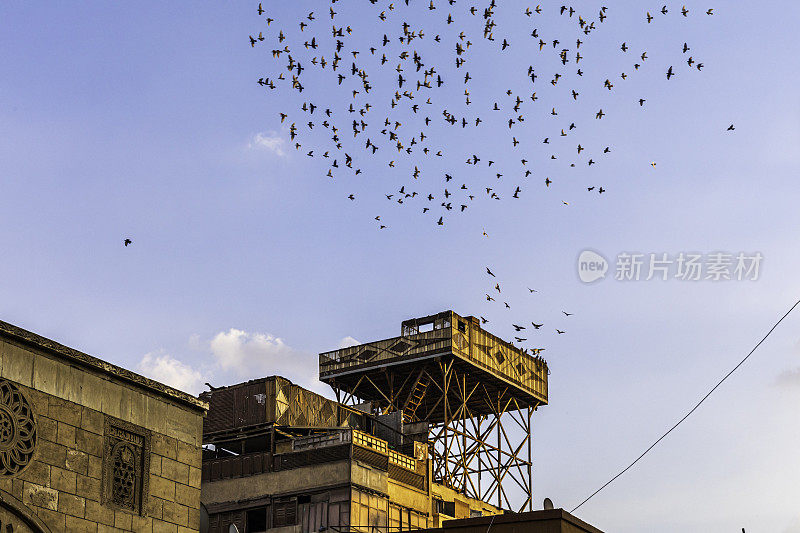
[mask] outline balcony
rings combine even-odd
[[[346,383],[382,367],[419,363],[440,357],[453,355],[479,372],[485,372],[531,396],[534,401],[545,404],[548,397],[548,369],[546,361],[537,353],[531,354],[483,330],[473,317],[463,318],[450,310],[439,314],[403,322],[401,336],[322,353],[319,357],[320,380],[327,383],[337,382]]]

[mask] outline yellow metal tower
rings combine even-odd
[[[446,311],[439,314],[403,321],[401,336],[323,353],[319,357],[320,380],[333,387],[339,403],[364,406],[368,402],[370,413],[377,415],[397,414],[410,433],[426,432],[433,480],[467,495],[512,511],[532,510],[532,459],[531,446],[532,414],[539,406],[547,404],[548,368],[544,358],[520,349],[482,329],[478,319]],[[522,492],[521,505],[515,494]]]

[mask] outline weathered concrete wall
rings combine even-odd
[[[430,513],[430,499],[428,493],[417,489],[390,478],[385,471],[357,461],[352,462],[351,478],[353,484],[370,489],[388,496],[389,500],[393,503],[425,513]]]
[[[350,464],[349,460],[327,463],[256,475],[245,478],[239,478],[203,483],[202,488],[201,500],[207,506],[222,503],[256,499],[268,496],[309,492],[323,488],[343,485],[350,483]]]
[[[431,513],[431,501],[427,492],[424,492],[389,478],[387,485],[387,492],[392,503],[396,504],[425,513]]]
[[[32,457],[19,473],[0,472],[0,489],[14,496],[26,506],[26,512],[33,514],[54,532],[117,532],[121,531],[187,533],[198,531],[200,501],[202,410],[180,401],[171,401],[166,395],[116,378],[111,364],[105,369],[87,368],[55,353],[0,335],[0,383],[7,382],[18,389],[30,405],[36,425],[36,443]],[[109,463],[109,423],[145,435],[141,462],[133,464],[150,466],[147,471],[138,472],[143,490],[136,506],[141,512],[120,509],[109,501]]]
[[[369,465],[354,460],[352,463],[352,471],[351,475],[353,484],[368,488],[383,494],[388,494],[388,476],[387,472]]]

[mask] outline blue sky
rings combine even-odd
[[[518,94],[531,93],[517,67],[536,64],[540,102],[524,104],[528,120],[514,129],[535,173],[525,181],[501,120],[475,131],[434,124],[431,142],[447,150],[444,159],[430,163],[418,153],[424,174],[415,182],[408,167],[390,169],[382,159],[354,151],[361,176],[339,170],[332,181],[322,160],[304,154],[324,136],[303,133],[304,150],[295,150],[277,114],[286,110],[300,126],[309,119],[298,109],[304,100],[349,105],[308,62],[305,93],[259,88],[257,78],[276,72],[269,45],[250,48],[247,35],[289,28],[297,40],[296,20],[315,10],[320,35],[330,31],[326,4],[299,2],[266,8],[275,21],[268,30],[254,3],[124,4],[0,4],[0,239],[0,319],[189,390],[278,373],[315,388],[316,354],[355,340],[362,342],[398,335],[401,320],[449,309],[490,319],[485,328],[510,340],[513,322],[546,322],[535,341],[550,363],[550,405],[536,412],[534,500],[549,498],[570,509],[639,454],[739,360],[800,295],[797,174],[800,158],[799,74],[793,44],[800,6],[777,3],[688,4],[690,17],[680,17],[678,3],[648,26],[643,14],[660,10],[661,3],[623,1],[609,7],[609,19],[586,40],[585,77],[553,90],[547,82],[559,65],[533,47],[532,26],[548,39],[575,31],[550,3],[537,21],[523,16],[524,2],[498,8],[496,36],[508,36],[512,47],[505,53],[475,34],[470,66],[471,115],[512,88]],[[794,314],[710,400],[642,462],[575,513],[606,531],[800,531],[797,499],[800,378],[800,316]],[[590,285],[579,282],[575,262],[583,249],[594,249],[613,261],[618,253],[759,252],[764,256],[758,281],[615,281],[612,276]],[[478,193],[465,213],[422,212],[423,200],[398,204],[383,197],[402,187],[441,196],[445,169]],[[453,29],[442,22],[449,7],[438,1],[439,10],[398,11],[386,23],[396,34],[404,15],[426,31],[422,46],[438,59],[431,35],[449,35],[444,59],[452,57]],[[367,36],[384,32],[370,3],[341,0],[335,7],[355,30],[347,47],[368,48]],[[540,139],[561,127],[550,106],[578,124],[578,132],[556,146],[559,161],[550,161]],[[463,111],[461,73],[448,64],[446,88],[452,112]],[[566,168],[577,142],[591,149],[598,165]],[[499,170],[466,167],[461,156],[473,153],[496,159]],[[484,299],[499,279],[512,310]],[[651,57],[639,73],[620,81],[641,49]],[[686,68],[683,41],[706,67],[702,72]],[[375,95],[395,79],[374,73]],[[583,97],[573,104],[566,88],[575,83]],[[482,187],[496,187],[503,200],[489,200]],[[663,72],[673,63],[679,75],[667,83]],[[602,88],[603,78],[614,76],[614,91]],[[585,191],[592,184],[608,190],[601,196]],[[585,11],[594,17],[601,4],[588,2]],[[608,114],[601,122],[591,118],[599,106]],[[459,0],[451,11],[461,13],[471,3]],[[524,190],[519,200],[509,198],[517,184]],[[349,136],[349,116],[339,128]],[[379,231],[375,215],[389,227]]]

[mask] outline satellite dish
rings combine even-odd
[[[554,509],[553,501],[549,498],[547,496],[544,500],[543,505],[544,510],[550,510]]]
[[[229,533],[240,533],[239,529],[238,528],[235,524],[231,524],[229,527]]]

